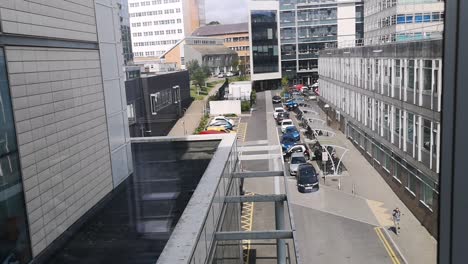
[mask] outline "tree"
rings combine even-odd
[[[222,24],[218,21],[212,21],[207,24],[209,25],[217,25]]]
[[[205,74],[205,73],[201,68],[197,68],[199,69],[196,69],[191,78],[193,79],[194,85],[198,85],[200,88],[201,89],[205,84],[207,77]]]
[[[212,73],[210,67],[206,65],[203,65],[202,68],[202,70],[205,74],[208,79],[209,75],[210,77]]]
[[[289,86],[289,82],[288,77],[283,77],[281,81],[281,84],[283,88],[287,88]]]
[[[192,60],[188,62],[187,61],[186,67],[189,73],[192,79],[192,75],[199,69],[200,69],[200,66],[197,60]]]
[[[237,71],[238,69],[239,64],[239,60],[238,59],[234,59],[231,63],[231,64],[233,71]]]

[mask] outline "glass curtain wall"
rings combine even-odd
[[[31,259],[30,243],[26,216],[21,173],[13,114],[9,89],[4,52],[0,47],[0,263],[28,263]]]
[[[270,73],[279,71],[278,31],[277,20],[277,11],[272,10],[252,11],[251,16],[252,43],[253,63],[253,72],[257,74],[260,73]]]

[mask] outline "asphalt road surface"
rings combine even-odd
[[[295,179],[288,176],[287,185],[289,195],[288,199],[294,215],[300,256],[302,263],[354,263],[358,264],[367,263],[403,263],[398,257],[392,256],[393,251],[383,231],[379,231],[379,224],[368,203],[365,199],[348,194],[327,186],[320,186],[320,190],[314,193],[302,194],[297,191]],[[281,134],[273,118],[273,106],[271,98],[276,92],[258,92],[256,109],[248,120],[247,134],[245,141],[263,143],[270,146],[279,144],[278,138]],[[272,189],[279,188],[279,192],[284,192],[274,179],[264,178],[265,179],[252,180],[248,182],[246,187],[251,191],[259,193],[272,193]],[[278,164],[272,164],[275,162],[259,161],[244,162],[244,168],[254,171],[277,169]]]

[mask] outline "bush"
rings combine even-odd
[[[201,119],[199,125],[195,131],[194,134],[198,134],[205,130],[206,127],[208,123],[209,117],[208,115],[204,115]]]
[[[226,117],[237,117],[237,115],[233,113],[224,115]]]
[[[251,95],[251,100],[250,98],[251,104],[255,104],[256,102],[257,97],[256,92],[255,90],[252,90]]]
[[[246,112],[250,111],[250,108],[251,106],[249,101],[242,101],[241,104],[241,110],[242,112]]]

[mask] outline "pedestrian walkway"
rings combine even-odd
[[[224,83],[218,83],[212,88],[207,96],[202,100],[193,101],[189,108],[185,112],[183,117],[179,119],[169,133],[168,136],[182,136],[191,135],[194,133],[200,122],[200,121],[204,114],[206,104],[209,96],[215,95],[218,90]]]
[[[388,235],[395,243],[408,263],[425,263],[423,264],[437,263],[437,242],[391,189],[382,177],[362,155],[359,151],[346,137],[341,131],[335,130],[336,135],[330,140],[341,146],[348,148],[349,150],[343,161],[350,175],[346,177],[342,177],[340,191],[364,198],[379,224]],[[397,235],[389,229],[394,226],[391,215],[392,209],[399,207],[402,213],[400,227],[401,225],[401,233]],[[326,184],[332,187],[337,187],[337,183],[329,180]],[[325,113],[320,114],[325,118]]]

